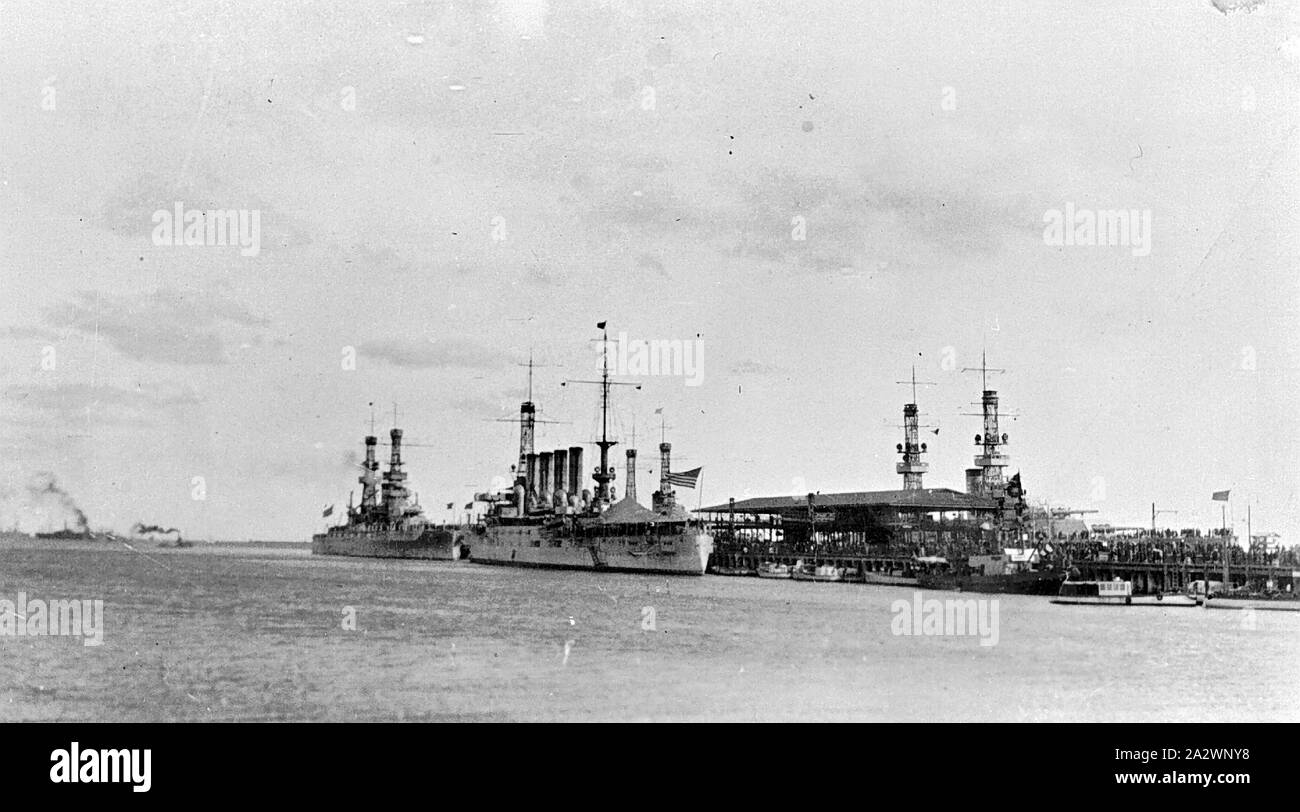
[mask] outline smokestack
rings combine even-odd
[[[626,486],[625,484],[626,498],[636,501],[636,463],[637,451],[634,449],[626,449]]]
[[[554,451],[552,455],[553,464],[552,487],[552,491],[568,491],[567,485],[568,471],[567,462],[568,450],[561,448]]]
[[[569,487],[568,489],[570,494],[581,494],[582,490],[583,474],[583,452],[584,450],[582,446],[574,446],[569,448],[568,454],[569,474]]]
[[[549,506],[552,500],[553,490],[551,483],[553,456],[552,452],[541,452],[538,456],[538,494],[541,506]]]
[[[530,497],[534,496],[537,492],[538,476],[538,461],[536,453],[528,452],[525,457],[526,461],[525,467],[527,492]]]

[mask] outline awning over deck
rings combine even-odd
[[[684,520],[687,516],[667,516],[644,507],[634,500],[626,497],[612,505],[598,516],[601,524],[652,524]]]

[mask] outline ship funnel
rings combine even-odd
[[[569,481],[568,488],[568,492],[575,495],[581,493],[582,489],[583,454],[583,446],[571,446],[568,451]]]
[[[539,499],[539,504],[544,507],[549,507],[551,503],[553,490],[551,483],[553,456],[552,452],[541,452],[538,456],[538,485],[537,492]]]
[[[552,492],[568,491],[568,465],[567,461],[568,453],[567,449],[561,448],[553,451],[552,456],[553,465],[552,486]]]
[[[625,484],[626,498],[636,501],[636,465],[637,453],[636,449],[626,449],[626,486]]]
[[[530,498],[536,495],[537,491],[538,462],[536,453],[530,452],[526,454],[526,484],[527,492]]]

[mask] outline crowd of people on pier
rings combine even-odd
[[[1198,536],[1157,533],[1137,536],[1087,536],[1045,542],[1055,554],[1068,556],[1072,561],[1200,565],[1205,563],[1222,564],[1226,553],[1230,565],[1250,565],[1264,567],[1294,567],[1300,564],[1300,547],[1291,547],[1255,545],[1249,550],[1242,548],[1232,539],[1226,543],[1222,535]]]
[[[1042,530],[1029,534],[1033,541],[1016,542],[1001,540],[987,533],[902,534],[883,545],[854,544],[833,534],[781,538],[729,537],[725,529],[720,528],[715,539],[720,550],[735,545],[737,552],[797,555],[836,555],[941,556],[953,560],[963,560],[969,556],[1000,553],[1004,547],[1024,546],[1038,548],[1045,559],[1074,563],[1095,562],[1164,564],[1193,566],[1222,565],[1225,552],[1233,566],[1286,567],[1300,568],[1300,546],[1289,546],[1256,544],[1249,550],[1243,548],[1233,539],[1225,540],[1223,531],[1217,530],[1204,534],[1198,530],[1145,532],[1137,534],[1118,535],[1083,532],[1051,538]]]

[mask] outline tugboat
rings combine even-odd
[[[1042,595],[1047,596],[1057,595],[1066,576],[1065,571],[1040,566],[1040,558],[1036,550],[1009,548],[1000,555],[972,556],[964,566],[920,573],[917,584],[924,589],[967,591],[982,593]]]
[[[312,537],[312,553],[316,555],[447,560],[460,560],[467,552],[464,541],[467,535],[463,527],[433,525],[427,520],[417,500],[413,499],[405,484],[407,474],[402,469],[401,448],[403,432],[394,427],[390,432],[391,454],[389,468],[382,476],[382,493],[375,452],[378,439],[373,435],[365,437],[365,460],[359,481],[362,486],[362,503],[354,508],[349,500],[346,522]],[[332,514],[332,506],[325,513]]]

